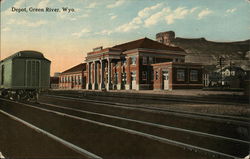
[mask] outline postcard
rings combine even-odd
[[[219,0],[215,1],[199,0],[93,0],[1,0],[0,85],[0,158],[48,158],[138,159],[195,158],[249,158],[250,132],[250,109],[249,105],[250,75],[250,4],[250,0]]]

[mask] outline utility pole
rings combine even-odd
[[[221,89],[223,87],[222,84],[223,79],[222,68],[224,60],[225,59],[221,56],[220,55],[219,62],[220,67],[221,71],[221,75],[220,73],[221,77],[220,76],[221,80],[220,83],[221,81]]]

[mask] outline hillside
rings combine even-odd
[[[172,38],[171,45],[177,46],[183,49],[187,52],[186,61],[187,62],[196,62],[201,63],[201,62],[206,65],[216,65],[220,57],[226,58],[225,59],[225,65],[229,65],[230,61],[234,66],[239,66],[246,70],[250,70],[250,40],[234,42],[218,42],[208,41],[204,38],[193,39],[181,38],[177,37],[173,39]]]

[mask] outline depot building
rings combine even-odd
[[[86,86],[80,87],[90,90],[144,90],[148,89],[155,90],[170,90],[180,88],[202,88],[202,64],[185,63],[186,52],[182,49],[178,47],[169,46],[147,38],[143,38],[137,40],[117,45],[107,48],[100,47],[94,48],[92,52],[87,53],[86,61]]]

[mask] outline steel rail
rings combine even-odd
[[[54,95],[44,95],[50,97],[55,97],[64,99],[68,99],[82,101],[86,103],[90,103],[94,104],[105,105],[111,107],[126,108],[143,110],[158,111],[168,113],[172,113],[179,114],[183,115],[184,113],[186,115],[199,117],[206,118],[218,121],[218,119],[220,119],[219,121],[233,122],[239,124],[250,126],[250,119],[241,117],[230,116],[222,115],[209,114],[199,113],[184,111],[180,111],[162,108],[156,108],[145,106],[136,105],[113,102],[107,102],[94,100],[78,98],[74,97],[69,97]],[[245,120],[247,121],[242,121]]]
[[[79,109],[66,107],[53,104],[48,103],[40,102],[40,104],[45,105],[52,107],[54,107],[62,109],[71,110],[77,112],[79,112],[87,114],[95,115],[105,117],[112,119],[124,120],[127,121],[142,124],[146,125],[160,128],[165,129],[173,130],[177,131],[184,132],[192,134],[196,134],[197,135],[211,137],[226,140],[240,143],[245,144],[250,144],[250,142],[246,141],[223,136],[206,133],[197,131],[175,127],[165,125],[157,124],[149,122],[137,120],[127,118],[116,116],[104,114],[87,111]]]
[[[38,132],[60,143],[74,151],[88,158],[89,159],[102,159],[102,158],[92,153],[77,146],[56,136],[31,124],[17,117],[6,112],[2,110],[0,110],[0,114],[1,113],[19,122],[32,129],[33,129]]]
[[[22,105],[26,106],[27,107],[34,108],[43,111],[48,112],[65,117],[86,122],[97,125],[114,129],[125,132],[135,135],[141,136],[147,138],[151,140],[153,140],[166,144],[168,144],[182,148],[192,151],[198,152],[210,155],[214,157],[223,157],[233,159],[240,159],[239,157],[223,153],[208,149],[199,147],[184,143],[169,139],[152,135],[145,133],[129,129],[116,126],[104,123],[91,120],[75,116],[64,113],[59,112],[42,108],[37,107],[29,104],[24,103],[20,103],[13,101],[5,100],[7,101]]]
[[[159,97],[158,95],[157,100],[166,101],[184,102],[192,103],[209,104],[224,104],[228,105],[237,104],[240,102],[236,101],[229,102],[219,101],[210,101],[214,99],[208,100],[201,99],[200,97],[182,97],[181,100],[178,98],[178,95],[171,95],[170,97],[168,96],[163,97],[161,96]],[[99,93],[101,92],[96,92],[92,91],[90,94],[90,96],[110,97],[121,98],[125,98],[134,97],[138,99],[148,99],[155,100],[155,97],[157,96],[148,96],[148,94],[144,94],[146,95],[146,97],[136,96],[136,97],[133,95],[138,95],[139,93],[137,94],[121,96],[115,95],[103,95]],[[85,95],[85,97],[87,93],[79,91],[76,93],[80,93]],[[248,104],[248,101],[244,102],[240,104]],[[74,95],[72,94],[74,93],[70,94],[68,95]],[[113,92],[112,92],[113,94],[115,93]],[[67,94],[65,93],[64,93],[62,94]]]

